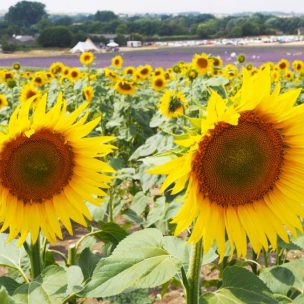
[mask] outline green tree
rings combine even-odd
[[[41,3],[37,2],[27,1],[23,1],[19,2],[15,5],[10,7],[8,11],[5,16],[5,19],[11,24],[15,24],[22,27],[30,26],[35,24],[39,22],[42,18],[42,17],[46,16],[45,5]]]
[[[60,26],[54,26],[42,31],[38,39],[39,44],[44,47],[60,47],[58,48],[65,47],[70,47],[73,40],[73,37],[71,33],[66,27]]]
[[[97,11],[94,16],[95,21],[106,22],[112,21],[118,19],[118,17],[114,12],[110,11]]]

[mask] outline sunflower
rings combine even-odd
[[[238,256],[246,256],[247,248],[247,235],[254,251],[258,253],[263,248],[268,249],[270,244],[272,249],[276,249],[278,236],[288,243],[287,229],[296,237],[297,231],[304,232],[299,218],[304,216],[304,191],[303,187],[304,169],[304,129],[302,124],[304,112],[304,105],[294,106],[302,89],[296,89],[280,94],[280,84],[271,94],[271,83],[268,69],[251,76],[244,68],[243,75],[243,84],[236,105],[228,107],[225,101],[216,92],[212,92],[207,108],[207,116],[201,119],[201,128],[195,133],[189,132],[188,138],[174,141],[180,146],[178,157],[161,166],[151,169],[150,173],[168,175],[162,186],[161,191],[170,188],[172,195],[186,189],[185,201],[178,214],[174,217],[173,222],[177,224],[175,233],[179,234],[194,222],[189,242],[196,242],[203,237],[204,252],[208,251],[215,240],[222,260],[225,253],[225,237],[230,241],[230,255],[236,250]]]
[[[214,67],[218,68],[223,66],[223,61],[221,57],[219,56],[215,56],[217,57],[212,57],[213,64],[213,68]]]
[[[136,89],[136,88],[133,82],[128,81],[121,79],[120,80],[119,79],[115,85],[115,90],[120,93],[126,95],[133,95],[135,93]]]
[[[4,94],[0,94],[0,109],[7,106],[8,104],[8,102],[6,96]]]
[[[118,77],[117,73],[112,70],[108,68],[104,68],[104,72],[105,76],[112,80],[112,81],[116,81],[118,78]]]
[[[18,107],[11,116],[8,127],[8,134],[1,134],[0,169],[0,194],[2,198],[0,204],[0,218],[3,223],[1,233],[9,228],[9,239],[13,239],[20,234],[19,246],[25,241],[26,237],[30,232],[32,243],[36,242],[40,229],[50,242],[55,242],[57,237],[62,238],[59,219],[71,235],[72,233],[71,220],[85,226],[87,225],[85,218],[92,219],[85,202],[89,202],[97,205],[101,202],[98,197],[107,195],[99,188],[107,188],[113,177],[103,174],[103,172],[115,172],[110,166],[97,158],[106,155],[112,151],[114,147],[106,144],[112,137],[108,136],[86,137],[99,123],[100,117],[86,123],[88,110],[80,117],[89,103],[84,103],[71,114],[67,115],[65,102],[60,94],[55,104],[50,110],[46,111],[47,98],[45,94],[38,102],[34,111],[29,115],[31,100]]]
[[[133,75],[135,73],[136,69],[132,66],[127,66],[129,67],[124,68],[123,74],[126,75]]]
[[[192,60],[192,64],[195,70],[196,69],[201,75],[205,75],[208,71],[212,70],[213,65],[213,61],[208,55],[203,53],[204,54],[198,55],[200,54],[195,54]]]
[[[59,62],[55,62],[50,66],[49,71],[52,75],[54,77],[58,76],[57,75],[62,73],[65,67],[63,64],[64,63]]]
[[[20,93],[20,98],[21,102],[25,102],[31,98],[34,97],[34,100],[36,100],[40,97],[41,93],[40,91],[31,84],[26,84],[22,89]]]
[[[70,80],[75,82],[76,81],[80,79],[81,75],[81,73],[79,69],[77,68],[72,68],[70,69],[69,70],[69,78]]]
[[[286,59],[282,59],[277,63],[277,68],[278,66],[279,70],[283,70],[284,71],[289,69],[289,63]]]
[[[21,66],[19,63],[14,63],[12,66],[13,69],[16,70],[20,70]]]
[[[156,76],[152,78],[152,88],[157,91],[160,91],[166,87],[167,82],[164,76],[162,75],[158,76]]]
[[[94,56],[93,53],[89,52],[83,52],[80,56],[80,58],[79,59],[82,64],[88,66],[86,65],[90,65],[94,60]]]
[[[152,71],[152,67],[149,65],[144,65],[146,66],[141,66],[137,68],[138,75],[139,75],[142,80],[143,80],[147,79],[150,75]]]
[[[162,97],[161,98],[161,102],[159,106],[160,111],[165,117],[170,118],[178,117],[183,115],[184,111],[187,106],[187,102],[185,97],[183,93],[179,92],[172,91],[166,90]]]
[[[123,61],[122,57],[120,55],[116,55],[118,56],[113,57],[111,62],[113,67],[118,68],[122,67]]]
[[[296,60],[292,62],[292,66],[293,70],[299,73],[302,73],[304,70],[304,65],[303,61],[299,60]]]
[[[47,76],[43,73],[41,72],[37,72],[33,75],[32,82],[33,84],[40,87],[44,85],[48,80]]]
[[[83,95],[84,97],[87,102],[91,102],[94,96],[94,91],[92,87],[91,86],[88,86],[84,87],[82,91],[83,93]]]

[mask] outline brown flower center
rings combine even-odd
[[[208,60],[204,58],[200,58],[197,60],[197,65],[201,68],[203,68],[201,69],[207,68],[208,64]]]
[[[130,91],[132,88],[130,84],[126,82],[120,82],[119,85],[120,88],[125,91]]]
[[[50,130],[46,129],[41,129],[28,138],[24,135],[20,135],[6,143],[0,154],[0,178],[1,182],[10,192],[10,193],[26,203],[31,202],[40,202],[50,199],[56,194],[60,193],[68,183],[73,173],[74,159],[74,155],[70,146],[64,142],[63,137],[59,134],[54,133]]]
[[[235,126],[224,123],[220,123],[210,132],[210,136],[206,136],[199,144],[199,149],[192,164],[194,172],[199,183],[200,191],[212,201],[220,205],[233,205],[246,204],[262,198],[267,192],[271,190],[279,177],[281,168],[283,163],[284,145],[282,138],[278,130],[269,122],[261,118],[254,111],[248,111],[241,114],[238,125]]]

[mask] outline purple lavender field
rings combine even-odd
[[[181,60],[187,62],[191,61],[193,54],[205,52],[214,55],[221,56],[226,64],[235,61],[235,55],[240,54],[245,54],[247,61],[257,65],[267,61],[272,61],[276,62],[283,58],[285,58],[290,61],[297,59],[304,60],[304,46],[294,45],[263,45],[261,46],[218,46],[196,47],[165,48],[146,50],[136,50],[128,52],[118,52],[125,60],[124,66],[130,65],[137,66],[146,64],[150,64],[154,67],[162,66],[163,67],[169,67]],[[79,58],[78,55],[67,55],[63,56],[38,57],[30,58],[12,58],[0,59],[0,66],[10,66],[15,62],[19,62],[22,66],[33,67],[46,67],[56,61],[60,61],[69,66],[80,66]],[[102,67],[109,66],[111,62],[111,58],[118,53],[102,53],[95,55],[96,67]]]

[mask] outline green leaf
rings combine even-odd
[[[8,291],[2,286],[0,288],[0,303],[3,304],[16,304],[16,302],[8,295]]]
[[[174,255],[170,253],[172,246],[169,239],[164,238],[158,229],[146,229],[134,233],[123,240],[119,244],[113,252],[112,256],[101,260],[97,265],[92,277],[92,279],[81,293],[81,296],[90,297],[105,297],[119,294],[130,288],[150,288],[158,286],[170,280],[180,269],[182,261]]]
[[[85,280],[89,279],[92,275],[97,264],[101,258],[101,256],[96,254],[93,254],[89,248],[86,248],[81,252],[78,263],[81,269]]]
[[[13,279],[9,277],[3,276],[1,277],[0,278],[0,286],[5,288],[11,296],[14,292],[21,284],[20,284]],[[2,303],[1,300],[0,303]]]
[[[292,303],[295,304],[303,304],[304,302],[304,294],[302,294],[300,295],[294,299]]]
[[[260,277],[265,283],[272,292],[280,294],[287,295],[288,291],[292,288],[299,290],[302,294],[304,291],[304,259],[299,260],[294,260],[288,263],[283,264],[279,266],[275,266],[271,267],[265,269],[261,272]]]
[[[122,228],[122,227],[115,223],[111,222],[110,223],[100,222],[100,230],[101,230],[96,236],[98,239],[105,243],[111,243],[115,245],[115,246],[129,234]]]
[[[82,282],[83,284],[84,277],[81,268],[78,266],[72,265],[74,266],[70,266],[67,270],[67,283],[68,281],[67,289],[65,295],[66,297],[73,293],[79,292],[79,291],[83,289]]]
[[[140,216],[142,214],[151,198],[145,195],[144,192],[140,191],[141,192],[137,192],[133,199],[131,204],[130,205],[130,209],[136,213],[136,214]]]
[[[32,282],[28,284],[25,284],[16,289],[14,293],[13,298],[17,304],[31,304],[35,303],[56,304],[61,304],[65,296],[65,293],[67,289],[67,274],[63,268],[58,266],[53,265],[48,267],[44,269],[40,276],[39,276]]]
[[[270,291],[264,283],[258,277],[248,270],[237,266],[228,267],[224,270],[223,275],[223,282],[222,287],[213,293],[208,293],[202,296],[200,300],[200,304],[268,304],[277,304],[279,303],[273,296]]]
[[[7,235],[5,234],[0,234],[0,266],[4,266],[16,269],[17,270],[24,276],[24,273],[22,267],[22,262],[27,256],[27,255],[24,249],[17,246],[17,241],[15,240],[10,241],[12,242],[7,243]]]

